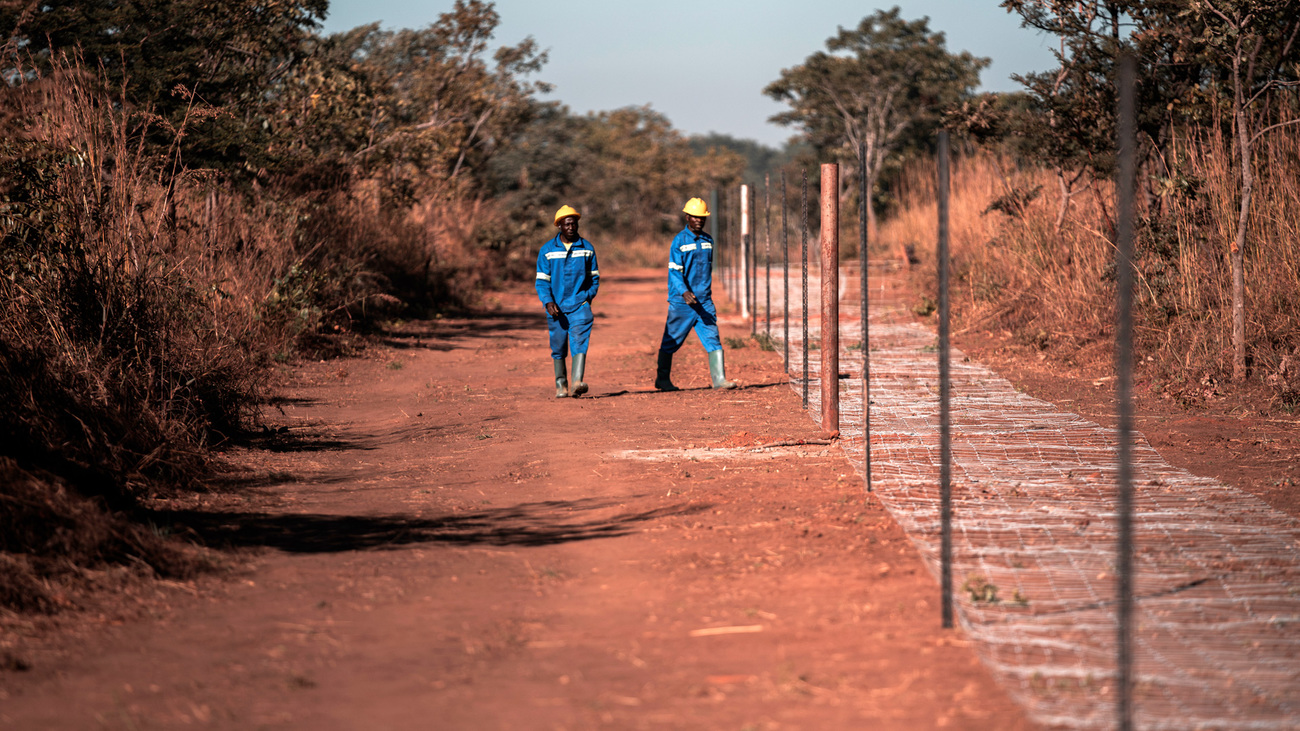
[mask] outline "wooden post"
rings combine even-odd
[[[839,283],[838,271],[839,251],[838,229],[839,221],[839,168],[837,163],[821,164],[821,221],[820,232],[822,259],[821,377],[822,429],[828,434],[837,434],[839,430],[839,322],[838,317]]]

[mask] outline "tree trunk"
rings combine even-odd
[[[1072,184],[1067,182],[1065,174],[1062,170],[1058,170],[1057,174],[1060,191],[1060,201],[1057,215],[1054,224],[1054,233],[1059,234],[1063,226],[1064,221],[1067,215],[1072,195]]]
[[[1239,86],[1235,100],[1234,116],[1237,129],[1242,188],[1237,229],[1230,251],[1232,287],[1232,312],[1233,380],[1240,383],[1246,379],[1245,314],[1244,255],[1250,207],[1253,191],[1252,148]]]

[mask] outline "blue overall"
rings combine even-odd
[[[721,349],[716,309],[711,299],[713,240],[707,233],[694,234],[687,228],[675,236],[671,245],[668,269],[668,313],[660,350],[671,353],[676,352],[684,342],[693,328],[707,353]],[[698,302],[694,305],[687,304],[683,296],[688,291],[693,293]]]
[[[596,296],[599,284],[599,271],[595,252],[589,241],[580,238],[567,250],[558,235],[544,244],[538,254],[535,287],[542,304],[555,303],[560,309],[560,317],[547,316],[549,339],[553,360],[564,359],[570,349],[573,354],[586,354],[593,321],[590,303]]]

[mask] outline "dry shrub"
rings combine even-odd
[[[0,485],[5,517],[1,601],[13,607],[47,608],[33,582],[101,563],[131,564],[166,575],[177,575],[176,552],[128,520],[145,498],[179,488],[195,488],[208,463],[207,446],[245,428],[259,403],[268,330],[254,304],[264,298],[270,272],[279,267],[284,253],[268,246],[232,257],[211,239],[225,229],[199,225],[187,217],[196,206],[221,204],[203,177],[171,174],[169,157],[149,152],[143,138],[159,131],[159,120],[111,99],[93,76],[68,66],[44,80],[12,91],[6,102],[22,110],[23,125],[6,139],[0,152],[0,183],[7,203],[0,212],[0,269],[0,375],[0,457],[6,461]]]
[[[952,161],[949,208],[952,271],[962,290],[952,303],[960,327],[982,327],[1030,334],[1036,338],[1065,337],[1081,343],[1107,334],[1111,309],[1105,296],[1105,274],[1113,249],[1104,234],[1105,224],[1070,226],[1054,232],[1055,201],[1047,200],[1042,191],[1055,189],[1055,181],[1046,170],[1023,170],[990,154],[982,153]],[[879,238],[901,258],[908,249],[918,258],[930,289],[933,285],[937,231],[936,178],[932,161],[909,164],[899,188],[900,210],[881,224]],[[1075,216],[1101,219],[1093,195],[1074,196]]]
[[[982,149],[953,161],[950,203],[950,236],[955,287],[953,306],[957,329],[1009,330],[1022,342],[1072,358],[1109,357],[1114,303],[1113,185],[1097,180],[1073,194],[1066,219],[1058,232],[1055,224],[1060,199],[1057,178],[1048,170],[1022,167]],[[1214,394],[1231,375],[1230,281],[1227,255],[1236,220],[1237,183],[1230,167],[1230,151],[1218,132],[1178,138],[1173,155],[1174,174],[1154,182],[1140,201],[1136,257],[1137,279],[1136,332],[1139,351],[1166,392],[1188,401]],[[1279,134],[1262,145],[1246,260],[1248,329],[1247,340],[1253,374],[1271,393],[1276,405],[1292,408],[1300,399],[1300,231],[1300,139]],[[937,220],[933,161],[910,164],[900,184],[900,210],[881,225],[879,238],[897,252],[913,246],[921,258],[919,287],[932,291]]]
[[[595,241],[602,268],[609,269],[649,268],[664,269],[666,282],[666,269],[669,252],[669,245],[672,239],[671,235],[658,237],[644,235],[628,238],[613,238],[607,241]]]
[[[0,270],[0,401],[0,460],[9,460],[0,481],[0,507],[24,506],[0,517],[0,605],[49,610],[42,585],[79,567],[113,563],[176,576],[173,551],[139,524],[150,497],[201,488],[213,462],[211,448],[255,427],[270,361],[304,350],[315,354],[347,347],[349,333],[405,311],[471,304],[478,292],[513,269],[531,271],[504,239],[494,244],[490,225],[499,217],[495,206],[454,188],[426,191],[405,202],[384,201],[377,183],[307,189],[273,181],[238,187],[217,172],[185,169],[175,144],[185,133],[105,87],[101,77],[61,60],[52,72],[0,91]],[[189,121],[221,113],[196,103]],[[83,536],[82,543],[49,537],[56,528],[61,536]]]

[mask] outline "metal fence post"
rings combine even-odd
[[[783,267],[783,358],[785,373],[789,375],[789,360],[790,354],[789,337],[790,333],[789,320],[790,299],[789,294],[789,250],[787,213],[788,213],[788,200],[785,169],[781,173],[781,196],[782,200],[781,215]]]
[[[751,336],[756,335],[757,331],[757,233],[758,217],[756,213],[756,186],[750,186],[748,194],[748,205],[751,222],[750,230],[749,255],[749,277],[747,281],[749,291],[751,330]]]
[[[708,226],[709,234],[712,238],[714,242],[714,269],[720,272],[723,271],[723,259],[721,247],[721,243],[718,236],[718,190],[714,188],[709,191],[709,211],[711,215],[708,218]]]
[[[872,476],[870,428],[870,404],[869,285],[867,245],[867,207],[870,203],[870,191],[867,186],[866,161],[866,148],[864,144],[859,146],[859,163],[858,167],[860,192],[859,205],[859,238],[861,345],[863,362],[861,379],[863,411],[864,471],[866,489],[869,493],[873,489]]]
[[[839,194],[839,165],[835,163],[821,164],[820,189],[821,204],[820,208],[821,278],[821,382],[822,430],[828,433],[839,433],[839,319],[838,314],[839,296]]]
[[[730,219],[726,210],[729,194],[725,188],[720,192],[719,203],[719,208],[714,210],[712,217],[721,219],[717,225],[721,228],[722,238],[716,241],[720,258],[719,270],[721,274],[723,292],[731,299],[729,268],[731,263],[729,247],[731,242]]]
[[[749,295],[748,268],[749,249],[751,248],[749,220],[749,185],[743,183],[740,187],[739,218],[740,240],[739,273],[738,290],[740,298],[741,317],[749,318],[751,301]]]
[[[765,333],[768,337],[768,342],[770,346],[771,325],[771,241],[770,228],[771,224],[770,205],[770,175],[765,173],[764,180],[764,237],[765,243],[764,254],[765,274],[764,278],[765,286]]]
[[[802,214],[801,245],[802,311],[802,341],[803,359],[802,384],[802,407],[807,410],[809,403],[808,393],[809,381],[809,332],[808,309],[808,247],[807,243],[808,233],[808,178],[806,168],[802,173]]]
[[[1133,499],[1131,453],[1132,408],[1131,393],[1133,360],[1132,331],[1132,309],[1134,280],[1133,261],[1133,232],[1135,177],[1135,120],[1134,85],[1136,62],[1132,53],[1125,51],[1119,56],[1117,130],[1118,166],[1116,186],[1117,234],[1117,309],[1116,342],[1118,462],[1117,551],[1117,729],[1129,731],[1133,728],[1133,699],[1132,650],[1134,605],[1133,588]]]
[[[940,130],[938,138],[938,249],[937,254],[939,302],[940,456],[941,567],[942,627],[953,628],[952,569],[951,445],[950,422],[949,325],[949,273],[948,268],[949,246],[949,142],[947,130]]]
[[[727,264],[725,275],[726,286],[728,294],[733,303],[738,303],[738,298],[734,285],[735,254],[739,247],[736,238],[736,228],[732,208],[732,193],[727,191],[723,204],[725,219],[724,226],[726,233],[725,237],[726,241],[725,245]]]

